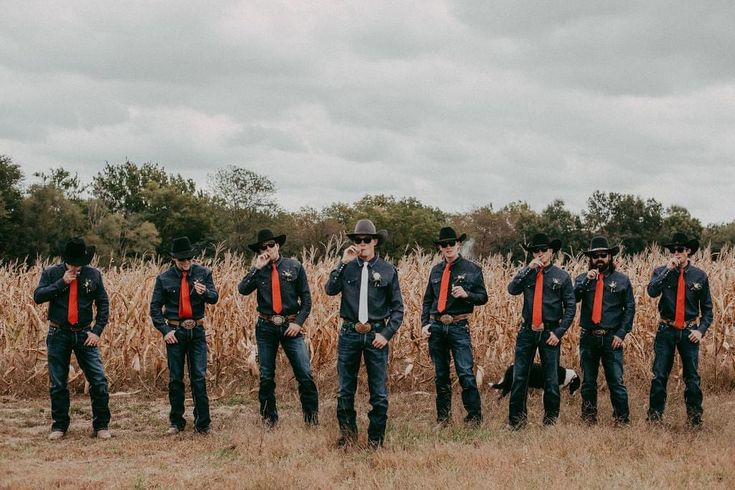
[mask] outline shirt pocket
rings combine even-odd
[[[282,281],[287,282],[292,282],[296,281],[299,272],[293,269],[286,269],[282,271],[280,273],[280,277]]]

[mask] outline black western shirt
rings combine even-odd
[[[89,266],[84,266],[80,269],[77,279],[78,325],[87,325],[95,322],[90,331],[99,336],[107,324],[109,317],[109,299],[103,284],[101,272],[97,269]],[[70,285],[66,284],[63,279],[66,270],[66,266],[62,263],[47,268],[42,273],[39,284],[34,293],[34,301],[38,304],[49,302],[48,319],[64,327],[76,327],[68,324],[68,306]],[[93,312],[93,304],[96,308],[96,319]]]
[[[444,259],[431,269],[428,282],[423,299],[421,319],[422,325],[428,325],[431,316],[437,317],[442,314],[457,315],[471,313],[476,305],[482,305],[488,302],[488,296],[485,285],[482,268],[477,264],[460,256],[450,265],[446,308],[444,312],[438,313],[438,303],[443,273],[447,263]],[[451,294],[452,286],[460,286],[468,293],[468,298],[454,298]]]
[[[165,322],[169,320],[181,321],[186,319],[178,317],[181,288],[182,271],[173,266],[157,276],[150,305],[150,315],[155,328],[165,335],[173,329]],[[211,270],[198,264],[192,264],[188,274],[188,280],[193,319],[198,320],[203,318],[205,313],[205,304],[215,304],[218,300],[218,293],[214,284]],[[203,283],[206,287],[206,291],[201,295],[197,293],[194,287],[194,282]]]
[[[624,339],[626,334],[632,330],[633,320],[635,312],[635,300],[633,290],[628,276],[618,271],[607,274],[603,272],[602,316],[600,324],[592,323],[592,312],[598,279],[591,280],[587,278],[587,273],[581,274],[576,278],[574,292],[577,301],[581,301],[580,320],[580,327],[590,329],[601,329],[612,330],[617,337]]]
[[[398,278],[398,273],[395,266],[376,256],[368,262],[368,311],[370,323],[387,321],[386,327],[379,333],[389,340],[393,336],[402,323],[404,308]],[[348,321],[358,322],[359,298],[363,261],[358,257],[345,265],[340,261],[330,274],[329,279],[325,286],[326,293],[331,296],[341,293],[340,316]]]
[[[684,270],[685,292],[685,322],[690,323],[699,320],[698,330],[704,335],[713,321],[713,307],[707,273],[702,270],[688,263]],[[664,320],[675,321],[676,303],[679,275],[679,268],[669,269],[664,265],[655,269],[651,280],[647,288],[648,296],[655,297],[661,296],[658,306],[659,312]]]
[[[312,304],[311,295],[305,271],[301,263],[294,259],[280,257],[276,262],[276,268],[278,272],[280,285],[282,310],[279,314],[285,316],[296,315],[295,324],[303,325],[310,313]],[[253,266],[239,284],[238,291],[243,295],[248,295],[257,289],[257,310],[262,314],[271,316],[276,314],[272,304],[272,281],[273,263],[269,263],[259,270]]]
[[[558,327],[553,330],[557,338],[561,339],[572,323],[576,312],[576,303],[571,279],[568,273],[554,265],[549,265],[544,268],[542,310],[543,323],[558,323]],[[517,273],[508,286],[508,292],[512,295],[523,294],[524,298],[522,313],[523,325],[530,327],[532,320],[536,278],[538,270],[526,266]]]

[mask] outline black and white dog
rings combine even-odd
[[[558,371],[558,378],[560,382],[560,390],[568,387],[570,395],[573,395],[579,388],[581,384],[581,380],[573,369],[569,369],[559,366]],[[500,398],[506,397],[511,390],[513,378],[513,371],[514,365],[512,364],[506,369],[503,379],[497,383],[491,384],[491,387],[501,391]],[[544,379],[543,370],[541,364],[533,363],[530,371],[528,384],[529,388],[543,389],[544,385]]]

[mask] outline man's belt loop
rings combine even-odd
[[[434,316],[430,316],[430,321],[437,321],[441,323],[446,326],[447,325],[455,324],[461,321],[468,319],[471,315],[469,312],[464,314],[455,315],[443,314],[437,318]]]
[[[276,326],[281,326],[287,323],[291,323],[295,320],[297,315],[290,315],[286,316],[280,315],[269,315],[258,313],[259,317],[264,320],[271,323]]]

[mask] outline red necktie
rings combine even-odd
[[[271,274],[272,294],[272,304],[274,313],[280,314],[282,310],[282,304],[280,282],[279,275],[276,263],[273,263],[272,276]]]
[[[450,274],[450,263],[448,262],[445,267],[444,272],[443,270],[440,286],[440,291],[437,308],[440,313],[444,311],[446,308],[448,293]]]
[[[181,289],[180,293],[179,310],[178,317],[179,315],[179,320],[188,319],[192,318],[193,316],[190,298],[190,293],[188,281],[188,272],[182,271]]]
[[[69,292],[68,311],[68,315],[67,320],[70,325],[76,325],[78,322],[78,282],[75,278],[70,284]]]
[[[675,315],[674,326],[679,329],[683,329],[685,325],[685,293],[686,287],[684,277],[684,269],[680,269],[680,271],[677,288],[676,305]]]
[[[543,278],[544,272],[542,267],[539,267],[536,278],[533,307],[532,327],[540,327],[542,323],[543,289]]]
[[[595,324],[600,324],[601,320],[602,312],[602,305],[604,286],[604,276],[600,273],[597,278],[597,283],[595,289],[594,301],[593,305],[592,314],[592,322]]]

